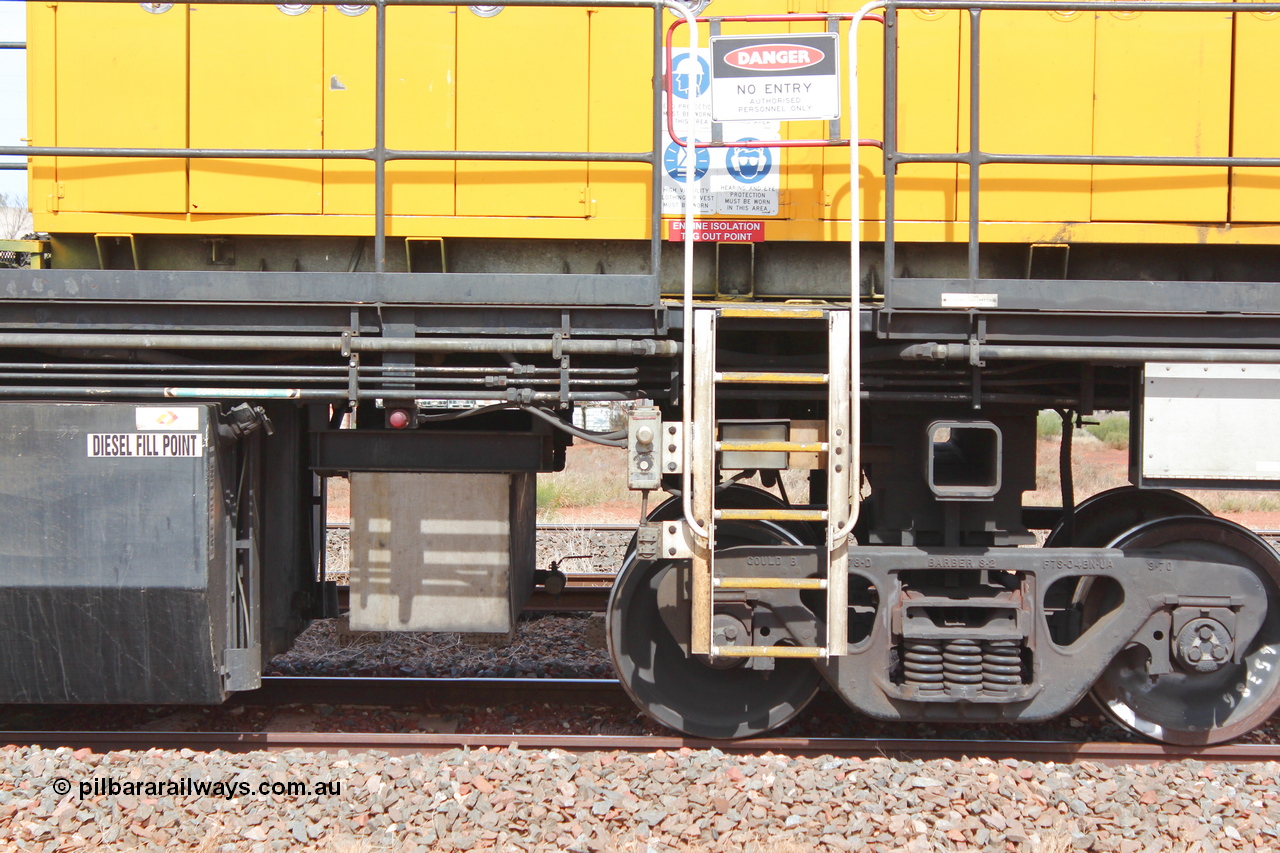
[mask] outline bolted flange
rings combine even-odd
[[[720,647],[749,645],[751,641],[751,631],[743,621],[736,616],[726,612],[716,612],[713,617],[712,640],[712,645]],[[708,665],[714,668],[730,668],[740,665],[744,662],[744,658],[722,657],[711,657],[707,659]]]

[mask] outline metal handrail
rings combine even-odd
[[[661,243],[661,148],[660,123],[662,88],[661,13],[665,0],[502,0],[508,6],[575,8],[650,8],[654,17],[653,87],[653,148],[647,152],[566,152],[417,150],[389,149],[386,145],[386,10],[388,6],[459,6],[458,0],[371,0],[367,5],[375,10],[375,145],[367,149],[277,149],[127,148],[68,146],[0,146],[0,156],[111,157],[134,158],[336,160],[367,160],[375,163],[374,252],[377,273],[386,271],[386,162],[397,160],[574,162],[598,162],[649,163],[652,168],[650,256],[655,302],[658,295]],[[274,0],[201,0],[204,4],[229,5],[274,5]],[[68,2],[132,3],[136,0],[64,0]],[[27,169],[26,164],[0,164],[0,170]],[[25,47],[25,43],[0,43],[0,49]],[[314,5],[335,6],[337,0],[322,0]]]
[[[688,154],[685,159],[684,230],[684,276],[682,296],[683,328],[682,372],[685,378],[682,406],[684,430],[681,503],[684,521],[697,537],[709,540],[712,518],[703,526],[694,516],[692,501],[693,408],[691,404],[693,343],[693,250],[696,239],[694,215],[698,207],[700,189],[695,178],[696,158]],[[844,522],[828,529],[828,549],[832,549],[852,532],[860,513],[861,458],[860,327],[860,234],[857,205],[858,157],[850,155],[851,191],[855,200],[851,213],[850,370],[850,469],[855,484],[850,491],[849,518]],[[884,0],[873,0],[853,15],[741,16],[743,21],[848,19],[848,77],[851,117],[850,140],[859,139],[859,145],[881,146],[878,140],[863,140],[857,135],[858,83],[856,49],[858,26],[875,9],[885,5]],[[698,47],[698,18],[680,0],[664,0],[689,28],[689,49],[692,54]],[[698,143],[695,102],[700,97],[695,86],[691,99],[684,148],[712,147]],[[832,147],[842,142],[830,140],[804,140],[802,145]],[[680,20],[668,27],[666,46],[669,72],[672,35]],[[681,144],[669,112],[668,133],[677,144]],[[716,143],[714,147],[733,147],[732,144]],[[752,142],[749,147],[765,147],[761,143]],[[669,104],[671,97],[669,83],[667,89]],[[738,20],[734,18],[718,18],[714,20]],[[714,424],[702,428],[714,429]]]
[[[1246,12],[1280,12],[1280,2],[1180,2],[1173,0],[1070,0],[1047,2],[1043,0],[883,0],[863,8],[884,8],[887,32],[894,31],[898,9],[953,10],[969,12],[969,151],[960,152],[903,152],[897,148],[897,38],[885,37],[884,159],[885,163],[884,271],[885,305],[891,311],[896,257],[895,221],[897,166],[909,163],[952,163],[969,165],[968,188],[969,200],[968,225],[967,280],[971,283],[979,282],[980,166],[990,164],[1096,165],[1246,167],[1280,167],[1280,157],[1097,155],[1047,155],[992,153],[980,150],[980,39],[982,11],[1115,12],[1206,12],[1234,14]],[[851,217],[851,225],[857,232],[859,222],[856,209]],[[856,170],[850,188],[855,194],[858,189]],[[851,120],[856,125],[856,110]]]

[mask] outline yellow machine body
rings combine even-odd
[[[276,7],[178,4],[158,14],[133,3],[28,3],[30,128],[34,145],[226,148],[364,148],[374,143],[374,12],[316,4],[295,15]],[[1280,38],[1280,14],[1069,13],[995,11],[982,16],[981,139],[983,150],[1014,153],[1280,156],[1280,98],[1271,73]],[[402,149],[647,151],[652,145],[652,13],[646,9],[548,9],[509,7],[489,18],[462,7],[388,7],[387,144]],[[373,164],[360,161],[200,160],[45,157],[32,159],[29,196],[37,230],[49,233],[356,236],[373,233]],[[1280,175],[1258,168],[1044,165],[995,165],[982,169],[983,242],[1280,243]],[[387,165],[388,234],[395,237],[477,238],[643,239],[648,237],[651,169],[644,164],[402,161]],[[966,12],[901,11],[898,139],[902,151],[968,150],[968,26]],[[780,174],[775,215],[762,215],[765,241],[848,241],[852,208],[847,147],[772,149]],[[968,212],[968,168],[951,164],[916,164],[899,170],[896,217],[901,241],[964,242]],[[865,21],[859,36],[859,136],[877,138],[883,133],[883,25]],[[857,152],[862,176],[857,205],[862,240],[882,239],[884,208],[882,153],[866,146]],[[708,16],[853,12],[855,3],[824,0],[715,0]],[[723,23],[723,34],[821,32],[826,22]],[[827,138],[827,122],[782,122],[782,139]],[[847,96],[839,131],[848,135]]]

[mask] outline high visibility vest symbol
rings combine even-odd
[[[664,154],[664,168],[672,180],[682,183],[686,183],[686,149],[673,141],[666,148]],[[694,162],[694,181],[701,180],[709,170],[710,164],[710,155],[708,149],[697,149]]]

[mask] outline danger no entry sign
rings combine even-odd
[[[830,120],[840,117],[840,95],[838,64],[838,42],[836,33],[818,34],[787,34],[756,36],[717,36],[710,39],[712,58],[712,120],[718,122],[744,120]]]

